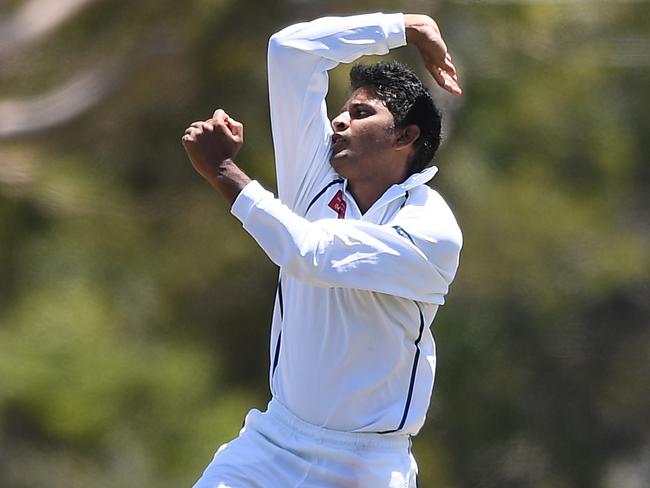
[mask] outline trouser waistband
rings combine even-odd
[[[409,435],[402,434],[398,435],[393,434],[363,433],[348,432],[329,429],[317,426],[300,419],[276,399],[272,399],[268,406],[267,411],[263,414],[293,433],[307,438],[316,442],[323,442],[330,445],[337,445],[355,448],[368,449],[393,450],[403,452],[410,449],[411,441]]]

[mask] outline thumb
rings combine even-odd
[[[243,139],[243,134],[244,128],[243,124],[230,117],[226,119],[226,123],[228,126],[233,135],[241,139]]]
[[[228,119],[229,117],[227,113],[222,109],[218,109],[216,110],[215,110],[212,116],[212,119],[218,122],[223,122],[223,121]]]

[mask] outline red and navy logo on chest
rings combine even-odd
[[[338,191],[330,201],[328,206],[337,213],[339,219],[345,218],[346,208],[347,206],[342,190],[338,190]]]

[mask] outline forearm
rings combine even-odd
[[[400,296],[420,301],[440,304],[457,269],[461,238],[452,223],[439,219],[432,225],[429,218],[415,219],[419,224],[404,222],[405,226],[416,230],[407,236],[401,226],[379,225],[362,221],[342,219],[327,219],[311,222],[293,212],[257,183],[253,181],[236,200],[231,210],[274,263],[281,267],[284,273],[312,286],[361,289]],[[427,238],[418,234],[417,225],[425,227],[432,235]]]
[[[227,159],[214,166],[215,170],[209,174],[204,176],[207,181],[216,189],[220,192],[227,202],[231,206],[245,186],[252,181],[249,176],[240,169],[232,159]]]
[[[336,62],[351,63],[362,55],[385,54],[391,49],[405,44],[404,33],[404,22],[402,14],[386,14],[376,13],[341,17],[326,17],[294,25],[286,28],[272,36],[269,42],[269,54],[271,59],[284,50],[305,52],[313,56],[311,61],[318,62],[317,58],[324,58]]]

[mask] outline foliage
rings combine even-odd
[[[139,2],[91,1],[43,39],[0,49],[0,177],[0,486],[11,488],[50,486],[190,486],[219,444],[235,435],[247,410],[267,402],[268,331],[277,271],[230,215],[218,196],[194,174],[182,151],[179,138],[187,124],[223,107],[246,124],[247,144],[240,156],[243,167],[269,187],[274,183],[266,91],[265,44],[269,34],[295,21],[327,14],[379,10],[423,11],[430,3],[281,1],[273,2],[212,0]],[[650,476],[650,384],[650,299],[650,234],[648,230],[650,73],[647,2],[591,2],[447,2],[435,13],[460,66],[465,95],[458,101],[436,92],[445,113],[446,143],[437,158],[441,170],[434,183],[455,210],[466,237],[459,276],[433,327],[439,348],[438,377],[427,424],[414,443],[423,487],[645,487]],[[335,110],[346,97],[346,66],[332,72],[331,107]],[[0,9],[5,21],[30,2],[15,1]],[[418,68],[417,56],[407,48],[391,53]],[[19,110],[25,125],[12,132]],[[55,104],[38,97],[55,91]],[[68,91],[56,89],[77,78]]]

